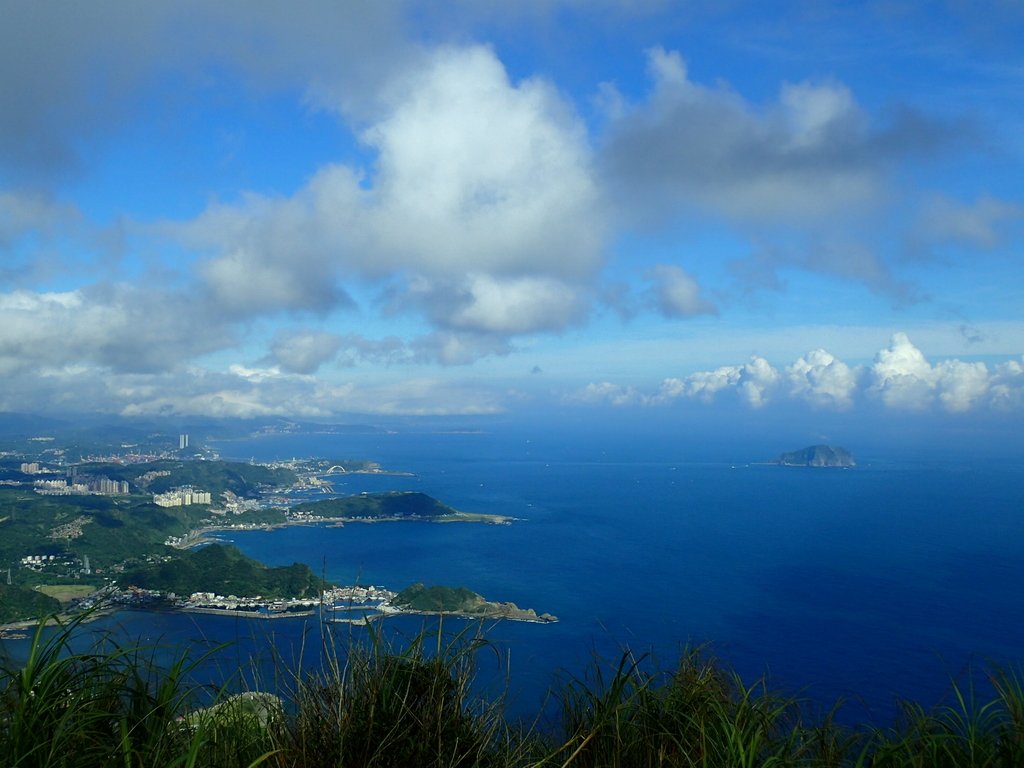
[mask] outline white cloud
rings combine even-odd
[[[324,167],[290,199],[276,199],[251,195],[239,206],[212,205],[199,219],[176,229],[186,243],[216,252],[201,270],[215,300],[239,312],[326,311],[348,300],[338,281],[404,275],[423,300],[419,305],[440,328],[514,334],[561,328],[580,317],[600,262],[607,231],[584,126],[551,86],[539,78],[513,84],[491,49],[479,47],[433,50],[424,67],[393,80],[384,92],[385,113],[361,135],[377,157],[371,177],[340,164]],[[429,299],[430,295],[456,296],[458,305],[448,311]]]
[[[889,347],[878,352],[871,368],[872,383],[869,391],[882,399],[885,404],[892,407],[923,410],[930,405],[936,377],[934,371],[920,350],[912,344],[905,333],[895,333],[892,338]]]
[[[965,413],[985,408],[1012,409],[1024,406],[1024,365],[1014,360],[1001,363],[991,370],[983,362],[964,362],[956,359],[946,360],[933,366],[903,332],[893,335],[889,346],[876,354],[873,364],[866,368],[849,366],[824,349],[814,349],[780,371],[763,357],[755,356],[745,365],[728,365],[679,377],[665,378],[656,392],[649,394],[609,382],[590,385],[569,400],[580,402],[604,401],[615,405],[665,405],[677,400],[690,399],[712,404],[720,395],[730,393],[752,408],[760,408],[777,398],[801,400],[818,407],[840,410],[850,409],[863,394],[876,398],[890,409],[924,411],[937,406],[950,413]]]
[[[605,404],[616,406],[634,405],[640,403],[642,399],[637,391],[632,387],[615,384],[608,382],[590,383],[580,390],[569,394],[564,398],[564,402],[594,405]]]
[[[1024,356],[1020,361],[1012,360],[997,365],[991,379],[990,397],[993,407],[1000,409],[1007,410],[1024,406]]]
[[[858,382],[858,371],[850,367],[823,349],[817,349],[806,354],[786,368],[785,372],[792,396],[803,398],[816,405],[846,409],[851,406]]]
[[[725,389],[735,387],[739,381],[741,369],[739,366],[722,366],[711,371],[703,371],[692,374],[683,380],[677,379],[666,379],[661,388],[661,394],[666,398],[673,398],[682,396],[699,398],[705,402],[711,402],[717,393]]]
[[[85,364],[116,371],[134,372],[174,369],[195,356],[231,345],[235,341],[229,330],[208,313],[208,308],[194,297],[123,285],[96,285],[74,291],[60,292],[18,291],[0,295],[0,372],[8,374]]]
[[[285,416],[307,418],[332,418],[345,413],[431,415],[500,413],[504,408],[505,394],[482,385],[432,378],[403,377],[400,381],[367,383],[347,382],[330,383],[310,376],[287,374],[275,369],[237,365],[222,373],[191,367],[163,373],[121,373],[100,371],[90,366],[71,366],[26,376],[5,377],[5,386],[0,392],[0,410],[17,410],[78,413],[87,411],[138,416],[202,415],[216,417]]]
[[[343,165],[324,166],[293,197],[276,199],[250,193],[237,205],[212,204],[198,219],[183,225],[164,225],[188,246],[211,254],[199,267],[211,303],[233,320],[283,311],[325,314],[354,303],[341,283],[378,285],[384,279],[404,287],[387,290],[386,312],[418,314],[433,330],[387,351],[362,344],[351,345],[342,362],[377,359],[387,363],[437,361],[445,365],[469,363],[482,356],[508,354],[514,336],[563,330],[584,320],[588,314],[607,230],[583,125],[550,85],[537,78],[513,84],[491,49],[479,47],[438,49],[427,54],[423,67],[392,79],[379,97],[378,119],[361,133],[364,141],[377,155],[372,175]],[[278,343],[270,356],[286,370],[312,372],[315,360],[299,360]],[[318,339],[321,361],[331,358],[322,335]]]
[[[371,229],[377,252],[396,265],[439,274],[485,269],[514,274],[537,273],[588,277],[597,266],[605,235],[597,184],[591,171],[585,127],[549,83],[537,77],[513,84],[493,51],[482,46],[462,49],[444,48],[434,52],[429,65],[393,85],[392,112],[362,134],[365,141],[378,151],[378,168],[374,184]]]
[[[750,362],[742,367],[739,382],[740,391],[751,407],[759,408],[766,403],[770,392],[779,382],[780,374],[766,359],[754,356]]]
[[[579,289],[561,281],[547,277],[498,277],[477,273],[449,281],[434,281],[423,278],[416,279],[392,304],[419,308],[437,327],[457,331],[503,335],[516,335],[548,330],[560,330],[582,319],[587,308]]]
[[[990,375],[986,365],[980,362],[966,363],[955,359],[938,364],[935,369],[935,386],[939,400],[944,408],[952,412],[966,412],[986,400],[990,385]]]
[[[649,404],[664,404],[680,398],[692,398],[711,403],[719,392],[734,390],[749,407],[759,408],[766,404],[779,383],[781,375],[766,359],[754,355],[746,365],[722,366],[713,370],[697,372],[683,379],[669,378],[664,380],[656,394],[643,400]]]
[[[1012,361],[998,365],[993,372],[982,362],[969,363],[954,359],[941,362],[934,367],[904,333],[895,333],[888,348],[879,351],[871,368],[872,383],[868,391],[891,407],[915,410],[927,410],[937,401],[945,410],[956,413],[966,412],[986,405],[1003,406],[1013,404],[1020,386],[1020,379]]]

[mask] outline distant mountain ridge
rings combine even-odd
[[[854,458],[845,448],[826,445],[814,445],[780,455],[775,463],[782,466],[849,468],[857,465]]]

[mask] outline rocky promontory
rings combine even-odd
[[[391,602],[394,607],[406,612],[439,613],[474,618],[483,618],[506,619],[546,623],[557,621],[556,617],[547,613],[538,614],[534,609],[522,609],[510,602],[490,602],[478,594],[464,587],[426,586],[420,582],[401,591]]]

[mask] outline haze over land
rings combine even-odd
[[[7,3],[0,37],[0,411],[194,416],[496,415],[561,414],[580,422],[642,411],[654,422],[678,418],[724,428],[739,418],[801,427],[808,439],[848,438],[844,429],[935,429],[954,440],[1013,434],[1024,408],[1024,323],[1022,319],[1024,7],[994,0],[967,4],[747,4],[535,1],[520,3],[238,3]]]

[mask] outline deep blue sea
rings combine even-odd
[[[1019,463],[937,452],[924,459],[876,448],[856,453],[860,465],[851,471],[786,468],[754,463],[799,445],[720,446],[709,453],[693,442],[590,432],[585,440],[549,432],[510,429],[496,432],[413,432],[342,435],[286,435],[215,444],[224,457],[263,460],[295,457],[366,458],[413,477],[350,475],[334,483],[340,493],[413,488],[462,510],[514,515],[514,525],[402,523],[350,524],[342,528],[304,527],[224,535],[249,555],[272,565],[304,562],[339,583],[373,583],[398,590],[414,582],[467,586],[493,600],[509,601],[559,616],[556,625],[497,622],[486,631],[510,669],[511,710],[524,714],[536,711],[556,676],[582,675],[594,657],[613,663],[626,646],[669,668],[683,646],[708,643],[712,652],[750,680],[766,672],[775,686],[828,706],[844,697],[843,720],[889,723],[902,696],[932,705],[948,693],[950,678],[962,679],[966,666],[1024,663],[1024,487]],[[102,622],[154,640],[207,644],[232,642],[217,658],[227,667],[271,655],[268,638],[282,657],[293,657],[305,636],[308,656],[320,630],[299,619],[264,622],[175,614],[122,613]],[[387,619],[396,632],[416,633],[420,619]],[[481,674],[502,678],[498,663],[486,660]]]

